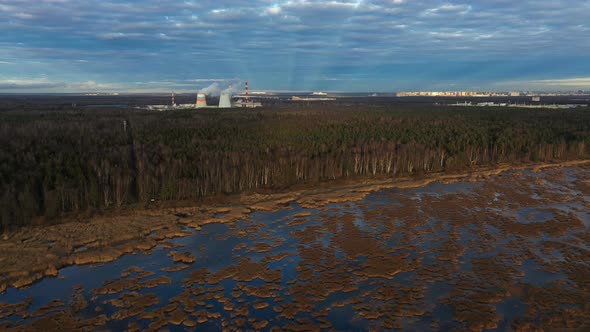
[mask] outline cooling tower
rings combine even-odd
[[[196,108],[205,108],[207,107],[206,96],[204,93],[198,93],[197,95]]]
[[[219,107],[220,108],[231,108],[231,97],[229,93],[230,92],[222,92],[220,96]]]

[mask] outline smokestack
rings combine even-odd
[[[196,104],[196,108],[205,108],[207,107],[206,96],[204,93],[198,93],[197,96]]]
[[[219,107],[220,108],[231,108],[231,97],[229,93],[230,92],[223,91],[220,96]]]
[[[245,102],[249,102],[249,85],[247,81],[245,83]]]
[[[172,106],[176,106],[175,99],[175,95],[173,91],[172,93]]]

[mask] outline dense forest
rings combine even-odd
[[[179,111],[158,113],[137,110],[60,107],[56,108],[42,107],[36,110],[0,110],[0,231],[32,223],[50,222],[70,212],[89,212],[152,201],[189,199],[222,193],[235,193],[263,188],[285,188],[291,185],[352,177],[388,176],[395,177],[511,162],[536,162],[588,158],[590,154],[590,111],[586,108],[566,110],[532,110],[528,109],[448,107],[428,105],[346,104],[333,103],[306,107],[286,106],[252,110],[219,110]]]

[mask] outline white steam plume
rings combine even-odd
[[[243,85],[241,81],[231,81],[229,87],[222,91],[222,93],[227,93],[231,96],[240,94],[243,90]]]
[[[218,83],[212,83],[212,84],[205,88],[199,90],[199,93],[204,93],[205,95],[214,96],[219,96],[221,92],[221,89]]]

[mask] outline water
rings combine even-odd
[[[407,190],[386,190],[371,194],[361,201],[333,204],[315,208],[304,208],[295,202],[276,212],[254,212],[244,219],[230,224],[215,223],[206,225],[189,236],[167,241],[175,247],[162,244],[145,253],[128,254],[113,262],[86,266],[72,266],[60,270],[58,278],[47,278],[27,288],[9,289],[0,296],[0,303],[13,304],[32,298],[33,302],[25,311],[5,317],[3,321],[21,325],[71,309],[78,293],[88,304],[73,315],[84,320],[103,314],[108,318],[103,327],[115,330],[126,329],[135,322],[142,329],[164,327],[176,332],[197,325],[198,330],[218,330],[223,327],[259,330],[277,326],[288,330],[296,325],[304,329],[315,327],[348,331],[397,328],[412,330],[449,330],[483,325],[488,330],[503,330],[516,326],[529,312],[534,323],[548,313],[532,309],[536,304],[526,290],[531,287],[548,287],[558,296],[554,307],[559,308],[559,291],[583,291],[583,281],[569,279],[568,269],[574,269],[570,258],[590,249],[580,236],[588,233],[588,219],[583,195],[577,195],[576,180],[587,176],[588,172],[573,170],[562,174],[564,181],[550,184],[548,193],[540,193],[538,184],[521,180],[515,187],[513,177],[499,177],[490,182],[474,183],[432,184],[423,188]],[[154,293],[159,302],[119,320],[121,309],[113,300]],[[558,217],[563,218],[577,214],[583,221],[582,226],[572,222],[559,234],[543,227]],[[185,264],[174,263],[169,255],[173,252],[190,252],[196,261],[183,269],[171,273],[165,269]],[[130,281],[127,287],[106,295],[100,290],[117,280]],[[30,316],[56,298],[66,303],[38,317]],[[559,179],[553,170],[527,177]],[[161,284],[149,285],[150,281],[164,276],[171,279]],[[545,194],[567,196],[567,204],[553,196],[550,202]],[[465,306],[482,313],[473,315],[463,314]],[[193,277],[200,270],[204,277]],[[151,311],[157,318],[145,316]],[[199,320],[207,312],[211,317]]]

